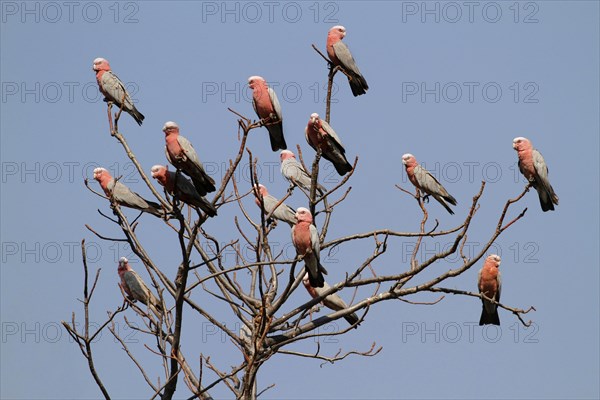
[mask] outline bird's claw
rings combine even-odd
[[[429,202],[429,197],[430,195],[428,194],[423,196],[422,197],[423,202],[428,204]]]

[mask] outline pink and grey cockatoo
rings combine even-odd
[[[537,150],[533,148],[531,142],[527,139],[523,137],[518,137],[513,140],[513,148],[518,152],[518,163],[520,171],[536,190],[538,194],[541,207],[544,212],[555,209],[553,205],[558,205],[559,199],[551,185],[548,178],[548,168],[542,155]]]
[[[339,311],[348,308],[348,306],[343,300],[336,292],[325,297],[322,301],[323,305],[328,308],[335,311]],[[331,288],[326,281],[322,288],[316,288],[311,286],[308,273],[306,273],[303,279],[303,283],[306,289],[312,298],[316,298],[320,296]],[[344,318],[350,325],[354,325],[358,323],[359,319],[356,313],[354,313],[344,316]]]
[[[501,291],[501,277],[499,269],[501,259],[498,255],[492,254],[487,257],[478,275],[478,286],[479,292],[489,298],[499,302]],[[484,325],[489,324],[496,325],[500,325],[497,307],[498,305],[482,298],[482,311],[479,323],[479,325]]]
[[[287,148],[283,132],[282,115],[281,107],[277,97],[273,89],[268,86],[264,78],[257,76],[252,76],[248,78],[248,85],[253,91],[253,107],[258,116],[264,123],[269,133],[272,151],[283,150]]]
[[[407,174],[413,185],[425,193],[434,197],[450,214],[455,214],[446,202],[456,206],[457,204],[456,199],[448,193],[445,189],[430,172],[417,163],[416,158],[411,154],[406,153],[402,157],[402,162],[405,166]]]
[[[151,168],[152,177],[156,179],[167,191],[170,195],[177,196],[179,200],[189,205],[200,209],[205,212],[208,216],[213,217],[217,215],[217,212],[214,206],[205,198],[199,195],[191,181],[182,174],[177,176],[176,172],[169,171],[167,167],[162,165],[156,165]]]
[[[156,296],[152,293],[148,287],[138,274],[131,268],[126,257],[122,257],[119,259],[118,270],[118,274],[121,280],[121,286],[128,296],[130,300],[135,300],[144,304],[159,318],[162,311],[162,305]]]
[[[331,28],[328,33],[327,42],[326,46],[328,55],[334,66],[341,66],[349,76],[348,80],[353,94],[355,96],[365,94],[369,87],[364,77],[361,73],[349,49],[342,40],[346,36],[346,31],[345,27],[339,25]]]
[[[292,228],[291,232],[292,236],[292,241],[299,256],[303,257],[305,264],[305,269],[309,276],[310,285],[315,288],[320,288],[324,287],[324,280],[323,273],[327,274],[326,270],[320,263],[320,242],[318,232],[316,228],[313,224],[313,219],[309,210],[300,206],[295,215],[297,222]]]
[[[200,195],[204,196],[208,193],[215,191],[215,182],[205,171],[191,143],[184,137],[179,134],[179,127],[175,122],[169,121],[165,123],[162,129],[165,134],[166,146],[165,148],[167,160],[174,166],[179,169],[187,175],[191,177],[193,184]]]
[[[123,110],[130,114],[141,127],[144,117],[136,108],[124,84],[112,71],[108,61],[103,58],[96,58],[93,62],[93,70],[96,71],[96,77],[100,92],[104,95],[106,101],[110,101],[120,108],[123,104]]]
[[[288,150],[284,150],[280,152],[281,169],[281,173],[290,183],[295,184],[301,187],[309,193],[311,185],[311,177],[304,169],[300,162],[296,160],[294,153]],[[317,190],[322,194],[326,191],[324,187],[317,183]]]
[[[120,182],[115,180],[105,168],[97,168],[93,170],[94,175],[94,179],[98,181],[106,196],[110,198],[112,197],[119,205],[139,210],[150,213],[158,217],[162,217],[161,206],[157,203],[143,199],[140,195],[132,191],[125,185]]]
[[[309,121],[305,130],[305,137],[309,145],[316,151],[320,147],[323,157],[334,165],[338,174],[342,176],[352,170],[352,166],[347,160],[345,154],[345,150],[340,139],[336,133],[326,121],[320,119],[318,113],[313,113],[310,117]]]
[[[261,209],[261,201],[259,196],[262,196],[264,207],[265,216],[272,212],[271,217],[287,223],[292,227],[296,224],[295,210],[283,202],[275,209],[275,207],[279,202],[279,200],[273,196],[269,194],[267,188],[260,183],[254,192],[255,198],[255,202]]]

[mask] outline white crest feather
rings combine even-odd
[[[162,129],[164,131],[168,128],[175,128],[179,129],[179,127],[176,122],[171,121],[167,121],[164,125]]]
[[[263,77],[259,76],[250,76],[248,79],[248,83],[249,83],[254,80],[262,81],[266,81],[265,80]]]

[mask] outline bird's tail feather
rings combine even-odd
[[[352,79],[349,79],[350,86],[353,94],[355,97],[358,96],[365,94],[369,87],[365,79],[362,75],[358,74],[352,74]]]
[[[500,325],[500,324],[498,312],[496,309],[493,313],[488,313],[485,309],[485,307],[483,307],[479,323],[480,326],[485,325]]]
[[[285,150],[287,149],[287,145],[284,136],[282,127],[282,123],[275,124],[266,126],[269,133],[271,147],[272,151]]]
[[[453,211],[444,200],[445,199],[439,196],[435,195],[433,196],[451,215],[455,215]]]
[[[358,323],[359,319],[358,315],[355,313],[353,313],[346,316],[344,316],[344,318],[350,325],[354,325]],[[359,326],[357,325],[354,327],[356,328]]]
[[[135,120],[138,124],[140,126],[141,126],[144,119],[145,119],[144,115],[135,108],[135,106],[133,106],[131,113],[130,113]]]

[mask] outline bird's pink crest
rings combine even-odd
[[[126,257],[122,257],[119,259],[118,266],[118,272],[120,276],[126,272],[127,271],[131,270],[131,268],[128,263],[128,259]]]
[[[486,259],[484,263],[484,266],[490,266],[498,268],[499,267],[501,263],[501,257],[495,254],[490,254]]]
[[[313,220],[312,215],[308,209],[303,207],[301,207],[297,209],[296,214],[295,214],[298,221],[299,222],[307,222],[312,223]]]
[[[295,160],[295,156],[294,153],[288,150],[283,150],[282,152],[281,150],[280,157],[281,161],[288,160],[286,159],[294,158]]]
[[[518,150],[516,151],[523,150],[524,150],[531,147],[531,143],[527,138],[521,137],[517,137],[513,139],[513,149]]]
[[[339,25],[332,27],[328,32],[328,37],[333,39],[334,43],[335,41],[340,40],[344,38],[346,34],[346,29],[344,26]]]
[[[164,175],[168,168],[162,165],[154,165],[151,169],[152,177],[155,178],[159,176],[160,175]]]
[[[266,187],[264,185],[260,184],[258,184],[257,187],[257,189],[255,189],[255,194],[260,193],[263,197],[268,195],[268,191]]]
[[[111,70],[109,62],[106,59],[99,57],[93,60],[93,70],[96,71],[100,71],[102,70],[107,71]]]
[[[174,130],[179,130],[179,128],[178,124],[172,121],[167,121],[164,125],[162,129],[162,131],[166,133],[167,131]]]
[[[263,83],[266,85],[266,82],[264,78],[260,76],[250,76],[248,79],[248,84],[251,89],[255,89],[255,85]]]
[[[499,264],[501,263],[501,259],[499,255],[495,254],[492,254],[487,257],[487,260],[493,261]]]
[[[109,172],[105,168],[99,167],[94,169],[93,174],[94,179],[99,180],[102,175],[106,174],[109,176],[110,176]]]
[[[402,163],[406,166],[410,166],[416,164],[416,159],[412,154],[408,153],[407,153],[402,156]]]

